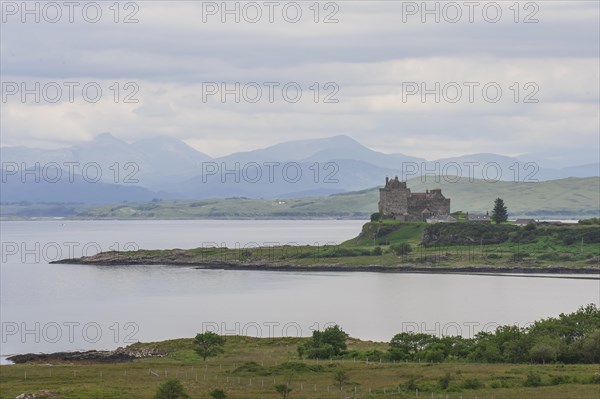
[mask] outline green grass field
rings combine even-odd
[[[333,373],[340,369],[346,371],[350,377],[346,397],[353,397],[356,388],[356,398],[414,398],[418,389],[421,398],[468,398],[587,399],[597,399],[600,391],[600,381],[597,375],[600,370],[599,365],[532,365],[453,363],[428,364],[422,363],[380,363],[379,359],[319,361],[298,359],[296,348],[306,338],[268,338],[264,339],[231,336],[226,339],[225,353],[204,362],[194,351],[191,339],[174,340],[156,344],[171,353],[162,358],[140,359],[129,363],[109,364],[35,364],[0,366],[0,391],[3,398],[13,398],[22,393],[48,392],[56,395],[48,397],[81,399],[112,398],[144,399],[152,398],[158,386],[170,378],[179,378],[192,398],[209,398],[209,391],[215,388],[225,389],[229,398],[280,398],[273,388],[275,384],[289,382],[293,389],[290,398],[339,398],[340,394],[334,386]],[[350,339],[348,350],[387,350],[387,344]],[[541,376],[541,386],[528,387],[525,382],[529,373]],[[450,383],[447,389],[440,388],[437,380],[449,373]]]

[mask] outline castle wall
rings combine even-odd
[[[408,203],[409,214],[421,220],[422,213],[426,208],[432,215],[448,215],[450,212],[450,199],[442,197],[432,197],[410,196]]]
[[[379,212],[387,216],[395,216],[408,214],[408,198],[410,190],[401,188],[389,189],[384,188],[380,190]]]

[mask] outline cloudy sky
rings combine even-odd
[[[599,146],[599,1],[587,1],[487,2],[428,2],[426,11],[420,2],[346,0],[334,2],[235,2],[165,1],[109,2],[42,3],[2,2],[1,49],[2,104],[1,117],[1,145],[55,148],[87,140],[105,131],[129,142],[158,134],[180,138],[199,150],[213,156],[263,147],[287,140],[317,138],[345,134],[374,149],[388,153],[398,152],[430,159],[483,151],[511,155],[533,152],[568,151],[590,163]]]

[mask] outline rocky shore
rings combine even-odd
[[[264,271],[289,271],[296,272],[300,271],[323,272],[375,272],[398,273],[444,273],[467,274],[555,274],[560,275],[570,274],[587,275],[591,278],[600,278],[600,265],[594,265],[578,267],[570,266],[528,266],[524,264],[485,265],[465,266],[441,266],[433,263],[429,264],[365,265],[346,265],[338,263],[327,264],[323,263],[318,263],[307,265],[259,260],[245,262],[210,260],[203,260],[199,261],[197,257],[193,256],[186,250],[170,250],[157,255],[146,255],[111,252],[100,253],[94,256],[59,260],[50,263],[61,264],[76,264],[106,266],[148,265],[160,265],[193,267],[200,269]]]
[[[151,347],[147,347],[136,349],[129,347],[121,347],[111,351],[99,351],[95,350],[70,352],[58,352],[45,354],[41,353],[36,354],[32,353],[9,356],[7,360],[11,361],[16,364],[29,363],[43,363],[84,362],[107,363],[116,363],[129,362],[139,358],[160,357],[165,356],[165,353]]]

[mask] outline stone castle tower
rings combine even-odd
[[[405,182],[399,181],[397,176],[393,179],[386,178],[386,182],[385,187],[380,189],[379,211],[383,216],[392,217],[398,220],[405,221],[423,221],[433,216],[449,215],[450,211],[450,199],[444,197],[440,189],[436,189],[428,190],[424,193],[411,193]]]

